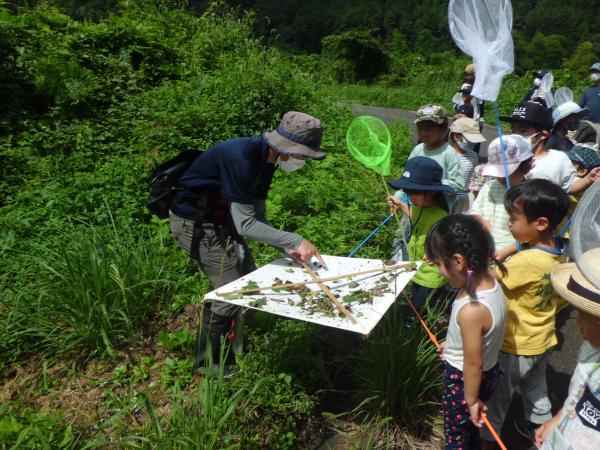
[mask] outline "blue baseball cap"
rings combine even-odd
[[[401,178],[389,181],[388,184],[395,189],[405,189],[419,191],[436,191],[455,192],[452,187],[442,184],[443,169],[436,161],[431,158],[423,156],[417,156],[408,160],[405,167]]]

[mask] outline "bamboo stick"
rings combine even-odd
[[[307,280],[300,282],[276,284],[275,285],[243,289],[227,292],[217,292],[216,295],[223,297],[239,294],[246,295],[260,292],[264,290],[281,289],[289,288],[322,282],[334,281],[346,278],[377,272],[389,272],[401,269],[408,269],[413,265],[404,263],[406,264],[397,264],[392,266],[370,269],[362,271],[340,275],[322,278],[318,281],[314,280]]]
[[[358,322],[345,307],[341,303],[335,296],[331,290],[323,283],[318,274],[313,271],[311,267],[304,262],[302,262],[302,265],[305,269],[315,281],[319,287],[330,299],[337,307],[354,325]]]

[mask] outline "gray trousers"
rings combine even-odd
[[[217,225],[205,221],[201,226],[202,233],[198,241],[198,258],[196,262],[211,282],[215,288],[225,285],[256,269],[253,256],[244,239],[240,237],[233,239],[229,227],[225,225]],[[169,215],[171,232],[178,244],[188,255],[192,256],[191,248],[194,230],[194,221],[182,218],[170,212]],[[234,317],[241,307],[216,301],[211,304],[212,313],[227,317]]]
[[[530,356],[516,355],[500,352],[498,358],[498,363],[504,373],[487,404],[488,409],[487,414],[489,420],[495,429],[499,432],[502,426],[516,388],[520,388],[525,418],[534,424],[543,424],[552,417],[551,410],[551,404],[548,395],[546,376],[546,369],[551,349],[540,355]],[[480,428],[480,434],[483,439],[490,441],[494,440],[486,427]]]

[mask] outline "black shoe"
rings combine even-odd
[[[533,423],[525,419],[515,419],[514,426],[516,430],[520,435],[534,443],[536,442],[535,435],[536,430],[542,425]]]
[[[212,312],[209,307],[204,310],[203,320],[198,329],[195,347],[193,372],[198,374],[200,368],[208,361],[212,364],[220,364],[222,342],[224,344],[224,356],[229,357],[229,345],[226,338],[227,334],[231,329],[232,319],[231,317],[222,316]]]

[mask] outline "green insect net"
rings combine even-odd
[[[375,171],[383,176],[389,176],[391,172],[391,146],[392,142],[389,130],[385,123],[376,117],[366,115],[360,116],[353,121],[348,129],[346,136],[347,146],[351,154],[366,167]]]
[[[356,118],[351,124],[347,131],[346,137],[347,147],[354,158],[368,168],[379,174],[386,194],[390,195],[389,189],[384,177],[391,174],[392,139],[388,128],[384,122],[378,118],[373,116],[364,115]],[[405,247],[407,241],[398,215],[394,214],[398,225],[399,235]]]

